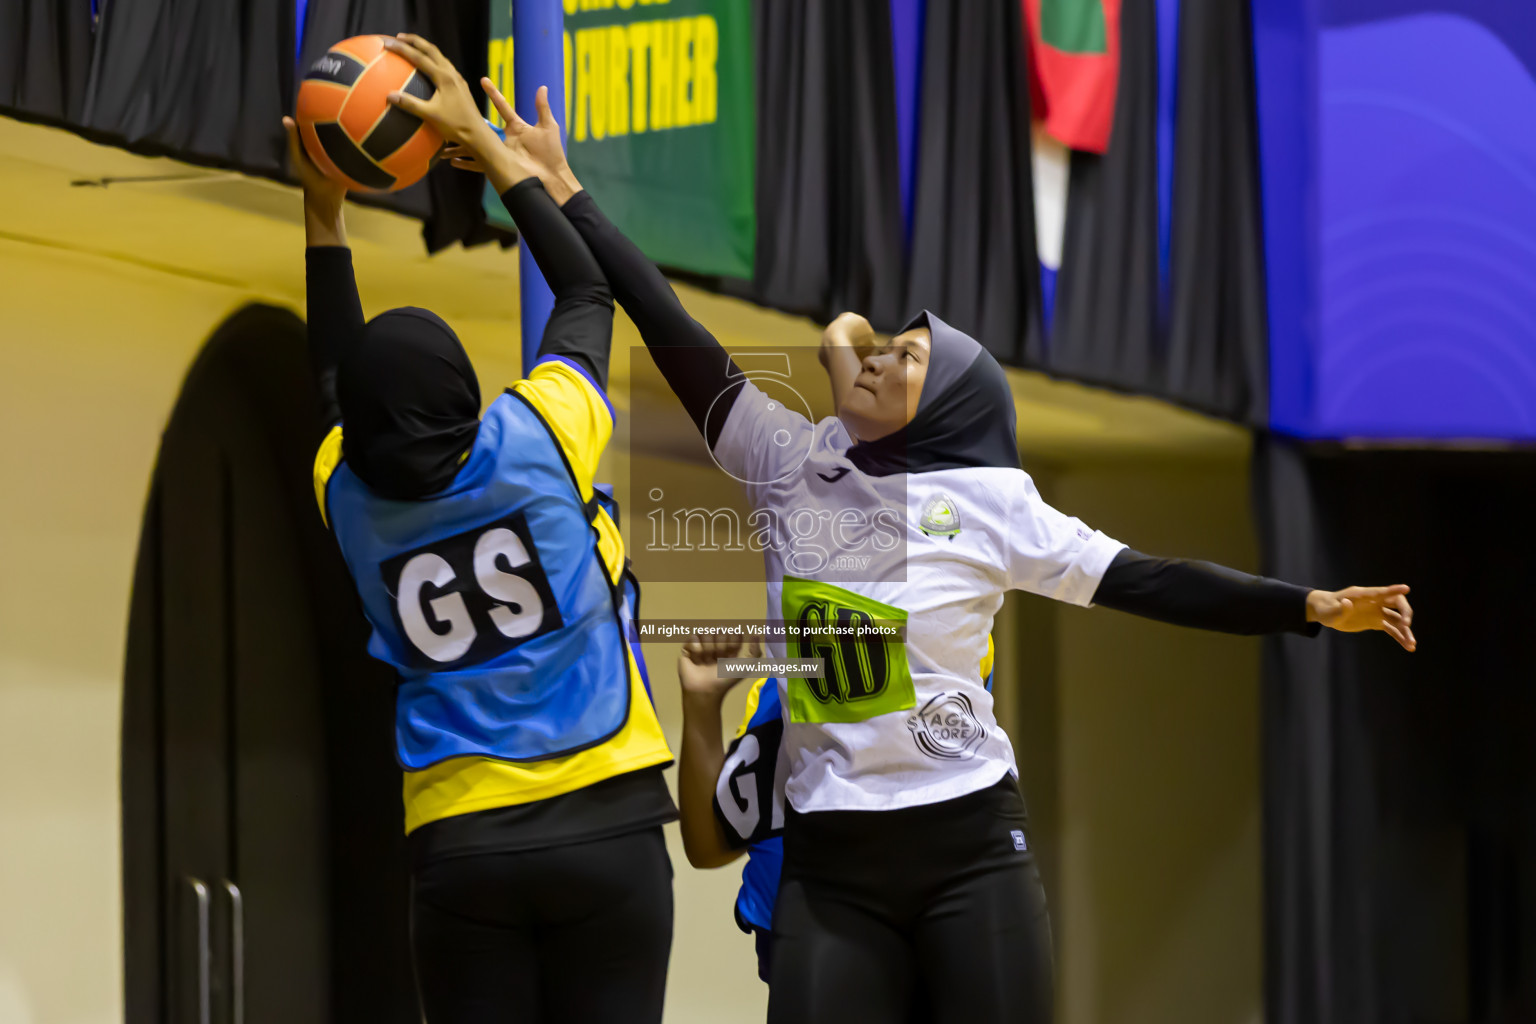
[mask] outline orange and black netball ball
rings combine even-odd
[[[295,116],[306,151],[326,175],[356,191],[392,192],[414,184],[426,174],[442,146],[442,138],[431,125],[389,103],[387,96],[396,90],[425,99],[432,95],[435,87],[425,75],[403,57],[384,48],[385,35],[351,37],[336,44],[312,66],[299,87]]]

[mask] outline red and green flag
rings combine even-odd
[[[1023,0],[1027,22],[1032,96],[1035,117],[1044,122],[1047,133],[1072,149],[1100,153],[1107,151],[1112,126],[1118,74],[1121,0]]]

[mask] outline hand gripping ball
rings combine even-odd
[[[396,90],[425,99],[436,91],[429,78],[403,57],[384,48],[385,35],[351,37],[336,44],[313,65],[300,85],[295,116],[306,151],[326,175],[356,191],[394,192],[417,182],[428,172],[444,142],[432,126],[388,102],[387,96]]]

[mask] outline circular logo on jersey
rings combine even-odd
[[[926,535],[952,538],[961,531],[961,521],[957,503],[946,494],[939,494],[925,503],[919,523],[919,527]]]
[[[958,761],[971,759],[987,735],[986,729],[976,716],[968,696],[960,692],[945,692],[929,700],[907,723],[920,750],[928,756],[942,760]]]

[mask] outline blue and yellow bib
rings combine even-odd
[[[630,770],[671,760],[626,629],[631,616],[621,539],[607,503],[591,484],[597,459],[612,430],[612,415],[600,390],[571,364],[552,359],[493,402],[453,484],[427,499],[403,502],[376,496],[341,459],[340,429],[327,439],[316,462],[317,495],[357,587],[372,633],[368,652],[398,670],[396,750],[406,776],[407,828],[445,816],[551,797]]]
[[[778,892],[783,861],[782,810],[780,791],[774,778],[783,726],[777,679],[758,679],[750,690],[742,722],[728,752],[728,788],[734,788],[736,796],[744,793],[743,786],[757,786],[756,806],[769,810],[752,823],[751,831],[739,837],[750,842],[735,906],[737,922],[743,931],[754,929],[769,930]],[[754,737],[756,751],[750,760],[741,757],[743,742],[748,733]],[[738,822],[727,827],[734,833]]]

